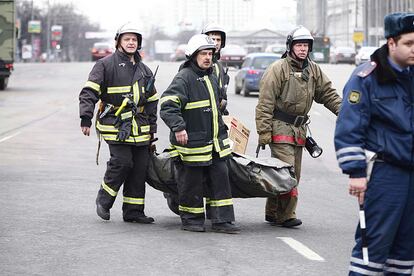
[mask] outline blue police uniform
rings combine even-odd
[[[366,177],[366,161],[365,150],[374,151],[378,157],[375,161],[365,196],[366,231],[369,255],[369,265],[364,265],[362,255],[361,233],[358,226],[355,236],[356,244],[352,252],[349,275],[412,275],[414,260],[414,66],[401,70],[392,65],[388,57],[388,48],[385,44],[371,56],[371,62],[363,64],[355,70],[344,88],[344,96],[335,131],[335,145],[338,162],[343,172],[353,178]],[[398,31],[385,29],[390,33],[398,33]]]

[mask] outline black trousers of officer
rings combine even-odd
[[[175,178],[178,185],[178,191],[180,215],[183,225],[203,225],[205,220],[205,216],[203,208],[204,204],[203,199],[205,194],[211,202],[218,202],[222,201],[227,203],[221,205],[212,203],[211,206],[207,201],[207,218],[211,219],[212,223],[231,222],[235,221],[234,210],[232,202],[232,197],[226,161],[218,158],[213,155],[213,163],[209,166],[191,166],[185,165],[180,161],[175,162],[176,169]]]
[[[103,182],[100,189],[96,200],[106,209],[109,209],[113,206],[117,193],[123,183],[123,217],[127,219],[135,218],[144,215],[145,182],[149,159],[149,148],[147,145],[143,146],[128,145],[122,144],[109,144],[110,159],[107,163],[107,169],[105,173]]]

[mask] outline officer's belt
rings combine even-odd
[[[144,111],[144,106],[137,106],[137,113],[143,113]],[[111,111],[113,114],[115,110],[116,111],[121,107],[119,106],[113,106]],[[104,103],[104,107],[108,106],[106,105],[108,104]]]
[[[274,110],[273,114],[273,118],[293,125],[296,127],[299,127],[305,124],[309,118],[309,116],[305,115],[304,116],[298,115],[292,115],[287,113],[281,112],[283,111]]]

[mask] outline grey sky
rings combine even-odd
[[[171,26],[166,20],[171,17],[171,11],[175,2],[174,0],[152,0],[148,1],[136,0],[121,0],[113,1],[91,0],[48,0],[52,2],[71,2],[78,7],[79,11],[90,17],[93,22],[100,23],[101,26],[109,31],[115,31],[117,27],[127,21],[140,21],[147,29],[149,25],[162,26],[165,31],[170,34],[177,31],[177,26]],[[263,28],[268,28],[274,30],[286,31],[290,29],[295,25],[296,3],[294,0],[252,0],[254,5],[254,17],[247,19],[252,30]],[[174,22],[171,18],[169,22]],[[192,0],[201,2],[201,0]]]

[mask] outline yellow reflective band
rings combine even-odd
[[[96,128],[101,132],[118,132],[118,129],[116,128],[112,125],[104,125],[102,124],[98,121],[96,125]]]
[[[87,87],[91,88],[100,94],[101,93],[100,89],[100,85],[96,83],[91,81],[87,81],[85,85],[85,87]]]
[[[108,87],[107,89],[107,93],[109,94],[126,93],[130,92],[131,86],[120,86],[116,87]]]
[[[132,117],[132,111],[129,111],[121,114],[121,119],[124,120]]]
[[[139,135],[138,130],[138,125],[135,119],[135,116],[132,121],[132,132],[134,136],[138,136]]]
[[[119,116],[119,115],[126,106],[129,100],[128,98],[124,98],[124,100],[123,100],[121,105],[115,114],[115,116]]]
[[[204,207],[197,208],[187,207],[180,205],[179,206],[179,211],[181,211],[191,213],[199,214],[204,213]]]
[[[124,195],[123,200],[124,203],[140,205],[144,205],[144,198],[137,198],[125,197]]]
[[[150,140],[150,135],[148,134],[144,135],[138,136],[130,136],[123,142],[134,143],[145,142]],[[118,141],[116,137],[117,137],[117,135],[109,134],[102,134],[103,139],[110,141]]]
[[[133,85],[133,99],[134,103],[138,104],[140,97],[140,95],[139,88],[137,80]]]
[[[151,102],[159,100],[159,95],[160,94],[156,93],[155,94],[147,99],[148,102]]]
[[[184,155],[180,154],[180,157],[182,161],[191,162],[207,162],[211,160],[212,160],[212,154],[204,155],[195,155],[197,156],[189,155]]]
[[[175,149],[182,154],[195,154],[204,153],[208,153],[212,151],[213,147],[212,145],[208,145],[203,147],[191,148],[178,146],[174,145]]]
[[[171,157],[175,157],[179,155],[179,154],[177,150],[173,150],[168,152],[170,156]]]
[[[193,109],[197,108],[206,107],[210,106],[210,100],[203,100],[201,101],[191,102],[187,103],[184,109]]]
[[[225,146],[230,145],[230,140],[231,139],[227,138],[223,140],[223,145]]]
[[[160,105],[161,105],[165,102],[170,100],[179,104],[180,106],[180,100],[178,96],[164,96],[162,97],[161,97],[160,101]]]
[[[117,193],[116,191],[115,191],[111,188],[105,183],[104,184],[103,180],[101,185],[104,190],[109,194],[114,197],[116,197]]]
[[[219,152],[219,157],[221,158],[228,155],[232,153],[232,149],[230,148],[226,148],[228,149],[225,149]]]
[[[210,200],[206,200],[206,204],[210,205],[210,207],[220,207],[233,205],[233,200],[231,199],[215,200],[208,199]]]
[[[219,67],[217,63],[215,63],[214,66],[215,66],[216,74],[217,77],[219,82],[219,87],[222,88],[222,84],[221,80]]]
[[[150,126],[148,125],[144,125],[146,126],[141,126],[140,128],[142,133],[143,132],[149,132],[150,130]]]
[[[219,143],[217,138],[218,136],[218,112],[217,108],[216,101],[213,88],[211,83],[210,80],[207,75],[203,77],[206,83],[208,90],[210,94],[210,99],[212,104],[213,124],[213,140],[214,146],[216,151],[219,152],[221,151]]]

